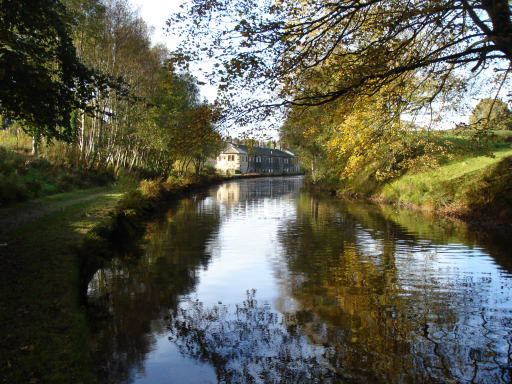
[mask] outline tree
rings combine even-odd
[[[169,28],[185,37],[175,60],[185,63],[192,59],[202,59],[205,54],[215,62],[212,77],[229,101],[237,90],[243,89],[258,98],[244,99],[239,112],[256,108],[287,105],[310,106],[325,104],[340,99],[352,104],[354,97],[372,95],[385,85],[400,86],[414,75],[414,82],[418,88],[414,100],[421,107],[441,97],[442,91],[456,84],[454,77],[467,69],[475,73],[494,64],[505,78],[512,56],[512,40],[511,3],[505,0],[363,0],[330,1],[296,0],[267,1],[247,0],[193,0],[191,6],[183,12],[175,15],[168,22]],[[262,102],[260,93],[268,91],[270,97]]]
[[[485,127],[497,130],[508,129],[512,129],[512,111],[508,108],[508,104],[499,99],[484,98],[480,101],[474,109],[469,121],[471,126],[476,127]]]
[[[58,0],[44,0],[24,1],[0,0],[0,18],[1,22],[0,39],[0,112],[7,117],[25,122],[25,129],[37,136],[42,136],[69,141],[73,139],[73,131],[71,127],[71,115],[74,108],[83,107],[92,96],[92,86],[103,88],[110,85],[108,79],[88,69],[78,60],[70,34],[69,15],[64,5]]]
[[[119,93],[117,89],[92,86],[93,96],[86,105],[74,110],[72,116],[72,127],[76,135],[71,152],[77,165],[104,165],[109,164],[115,167],[147,167],[149,158],[149,148],[145,140],[145,133],[149,120],[147,100],[151,98],[157,82],[158,72],[168,51],[160,46],[151,47],[150,29],[126,0],[101,1],[97,0],[63,0],[73,18],[72,38],[80,61],[98,73],[102,73],[111,78],[122,79],[125,89],[129,91],[129,96]],[[89,108],[95,113],[88,113]]]
[[[152,129],[148,134],[152,136],[151,142],[160,160],[162,170],[167,173],[175,162],[178,166],[178,173],[183,174],[191,163],[193,163],[197,174],[209,156],[214,155],[220,150],[221,139],[213,124],[216,118],[215,108],[200,101],[199,90],[195,78],[186,73],[176,73],[172,67],[167,66],[160,69],[159,81],[151,100],[151,125]]]

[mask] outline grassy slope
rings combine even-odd
[[[73,382],[92,383],[96,381],[89,365],[87,348],[85,319],[79,305],[78,294],[79,271],[77,258],[73,248],[82,242],[86,233],[97,224],[106,219],[120,197],[119,193],[108,191],[98,195],[97,189],[78,192],[82,197],[88,193],[97,195],[92,200],[81,201],[38,220],[21,226],[2,236],[0,251],[0,277],[0,329],[0,382],[17,383],[58,383]],[[51,201],[59,201],[71,197],[67,194],[63,196],[52,196]]]
[[[416,205],[428,210],[435,210],[462,217],[480,216],[493,217],[499,221],[511,216],[512,194],[508,186],[512,180],[510,163],[512,162],[512,149],[510,142],[500,141],[495,144],[491,150],[494,157],[482,155],[465,155],[443,165],[436,169],[418,173],[408,173],[396,180],[384,186],[380,192],[381,197],[389,201]],[[497,132],[501,138],[511,137],[512,132]]]

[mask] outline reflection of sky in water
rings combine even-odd
[[[474,292],[479,296],[488,293],[488,302],[503,308],[512,309],[512,300],[508,300],[508,294],[512,288],[510,277],[501,267],[497,266],[494,260],[479,247],[470,248],[462,244],[455,244],[437,245],[424,240],[420,246],[416,245],[411,247],[410,244],[397,242],[398,247],[395,254],[401,285],[403,290],[415,289],[418,284],[431,282],[431,288],[437,291],[448,290],[454,292],[467,290],[468,287],[477,285],[486,292]]]
[[[153,352],[148,355],[143,370],[135,374],[134,382],[142,384],[165,383],[202,384],[217,383],[214,368],[209,364],[204,362],[200,362],[183,356],[178,350],[174,344],[170,343],[167,337],[159,337],[156,341]]]
[[[273,271],[269,259],[275,254],[280,252],[280,245],[277,238],[278,229],[293,215],[294,206],[293,201],[286,197],[276,200],[265,199],[256,203],[248,204],[244,210],[237,212],[236,208],[232,208],[231,212],[223,217],[218,235],[209,245],[213,255],[213,261],[208,268],[200,273],[200,283],[195,293],[194,297],[207,304],[216,304],[220,301],[225,304],[239,303],[245,299],[246,291],[252,289],[257,289],[258,300],[266,300],[271,304],[276,295],[276,282],[272,277]]]
[[[199,271],[199,283],[194,292],[184,297],[182,307],[187,305],[187,300],[200,301],[206,305],[227,305],[231,308],[245,300],[249,290],[256,289],[258,302],[272,306],[279,296],[279,283],[273,277],[274,272],[271,260],[279,253],[280,245],[277,238],[278,229],[297,213],[292,194],[281,194],[282,191],[265,188],[266,193],[276,193],[276,198],[262,197],[250,190],[240,191],[239,184],[229,183],[220,186],[214,195],[206,198],[200,204],[202,210],[220,208],[221,219],[220,228],[208,242],[207,250],[212,256],[212,260],[206,269]],[[134,379],[134,383],[202,383],[217,382],[213,368],[206,363],[198,364],[196,360],[180,354],[175,345],[168,340],[168,333],[157,336],[153,352],[147,358],[143,372],[138,372]]]
[[[228,183],[212,189],[210,195],[198,203],[197,210],[220,212],[219,225],[206,241],[206,253],[212,256],[207,266],[196,270],[198,283],[192,291],[182,296],[176,319],[192,329],[181,335],[176,329],[154,331],[155,342],[142,367],[134,370],[132,377],[136,383],[217,383],[216,372],[203,351],[198,351],[195,337],[205,331],[205,341],[210,340],[209,323],[203,317],[215,314],[212,324],[224,329],[218,333],[226,340],[212,351],[223,357],[235,354],[223,367],[238,372],[245,363],[258,374],[258,367],[242,351],[236,355],[236,342],[228,335],[240,333],[240,338],[247,336],[246,344],[263,356],[282,353],[304,357],[302,369],[315,357],[324,364],[340,345],[348,350],[336,358],[350,362],[350,352],[361,360],[373,358],[376,349],[383,348],[381,360],[392,359],[386,345],[402,354],[396,359],[413,357],[412,367],[403,362],[405,370],[430,364],[428,375],[418,377],[467,382],[473,377],[477,383],[489,377],[485,372],[509,366],[512,325],[512,281],[508,272],[497,264],[481,247],[420,238],[395,225],[389,236],[389,222],[374,229],[371,222],[358,221],[328,205],[318,212],[310,200],[301,203],[297,197],[300,178],[292,182],[262,179]],[[260,344],[261,328],[246,329],[233,322],[235,308],[247,299],[247,291],[253,290],[258,304],[252,315],[278,314],[272,325],[275,340]],[[288,319],[288,314],[310,312],[306,320]],[[286,326],[297,326],[299,334],[290,336]],[[289,347],[277,345],[286,339],[293,341]],[[386,381],[389,377],[376,375],[377,381]],[[393,381],[408,373],[400,372]],[[481,370],[469,371],[480,364]],[[499,380],[505,383],[508,377],[503,376]],[[372,283],[381,284],[373,290]],[[288,244],[282,237],[288,235]],[[350,287],[352,277],[356,283]]]

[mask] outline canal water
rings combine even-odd
[[[512,382],[512,243],[507,244],[486,234],[470,231],[461,224],[427,218],[415,213],[319,197],[303,191],[302,177],[247,179],[228,182],[179,201],[155,222],[149,223],[144,240],[128,253],[117,258],[95,274],[88,287],[88,304],[90,315],[90,347],[101,377],[107,383],[506,383]]]

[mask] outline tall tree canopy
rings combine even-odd
[[[340,1],[313,0],[192,0],[190,6],[168,20],[168,26],[185,37],[176,60],[202,59],[205,53],[214,63],[213,78],[228,98],[238,91],[252,86],[250,94],[261,95],[255,91],[276,91],[267,102],[271,104],[308,106],[319,105],[339,99],[350,100],[354,97],[373,94],[386,85],[402,87],[404,82],[412,80],[418,91],[413,99],[421,105],[434,101],[443,90],[453,85],[455,75],[463,71],[475,73],[492,65],[505,77],[512,58],[512,40],[511,3],[505,0],[347,0]],[[245,110],[261,106],[261,99],[243,103]]]
[[[159,73],[159,80],[154,93],[150,101],[152,106],[150,112],[153,129],[146,132],[153,135],[153,141],[159,144],[160,153],[166,153],[167,167],[177,164],[179,173],[184,173],[188,166],[192,161],[198,173],[210,155],[215,155],[221,148],[222,144],[220,136],[213,123],[215,119],[215,108],[201,101],[197,80],[188,74],[181,74],[175,73],[172,67],[163,67]]]
[[[110,86],[106,77],[100,76],[84,66],[77,57],[71,36],[70,16],[65,6],[58,0],[42,0],[24,1],[0,0],[0,111],[4,116],[25,122],[28,129],[36,134],[69,141],[74,137],[71,125],[71,115],[74,108],[84,107],[93,96],[92,88],[102,88]]]
[[[2,117],[17,120],[27,132],[34,136],[34,144],[55,141],[52,149],[40,147],[41,152],[51,160],[79,167],[111,166],[115,168],[136,168],[148,171],[155,175],[166,175],[177,162],[184,173],[189,164],[200,170],[206,158],[216,151],[220,137],[214,126],[214,108],[199,101],[199,92],[195,80],[185,73],[177,73],[167,63],[169,54],[165,46],[151,46],[151,30],[128,0],[39,0],[18,2],[7,0],[0,0],[0,113]]]

